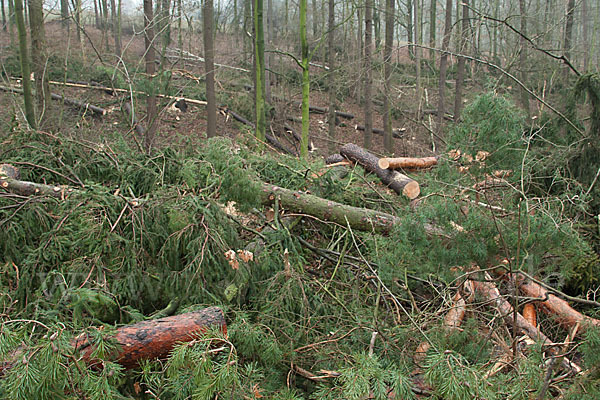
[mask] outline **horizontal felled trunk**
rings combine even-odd
[[[392,132],[392,136],[395,138],[401,138],[405,135],[403,133],[405,129],[393,129]],[[384,130],[377,128],[372,128],[372,133],[380,135],[384,135]],[[355,130],[361,131],[365,131],[365,127],[361,125],[355,125]]]
[[[378,165],[379,158],[366,150],[354,144],[350,143],[343,146],[340,150],[340,154],[350,160],[356,162],[364,167],[368,171],[376,174],[381,180],[385,184],[399,194],[403,194],[410,199],[418,197],[420,193],[420,187],[418,183],[411,178],[396,171],[381,169]]]
[[[76,100],[63,97],[63,96],[53,93],[50,94],[52,99],[61,101],[65,104],[78,109],[86,111],[88,110],[95,114],[99,115],[103,115],[107,114],[107,110],[100,107],[96,106]],[[16,93],[23,93],[21,89],[2,86],[0,86],[0,90]]]
[[[435,157],[412,158],[408,157],[402,157],[398,158],[381,158],[378,162],[378,166],[382,169],[417,169],[428,168],[437,164],[439,158]]]

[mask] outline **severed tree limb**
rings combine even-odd
[[[111,338],[119,347],[113,354],[109,356],[109,360],[117,363],[128,369],[136,368],[141,360],[165,359],[176,344],[193,341],[200,334],[211,328],[217,328],[226,334],[227,328],[223,312],[219,307],[210,307],[201,310],[154,320],[144,321],[119,328]],[[79,353],[79,357],[89,368],[102,368],[102,360],[96,359],[92,357],[96,347],[84,333],[71,341],[72,349]],[[10,361],[0,361],[0,377],[17,362],[25,350],[21,349],[16,351]]]
[[[354,144],[350,143],[343,146],[340,150],[340,154],[350,160],[359,163],[368,171],[376,174],[381,180],[385,184],[399,194],[403,194],[412,200],[420,195],[420,188],[419,183],[411,178],[396,171],[390,170],[383,170],[378,165],[379,158],[366,150]]]
[[[64,199],[74,192],[75,192],[75,189],[62,185],[55,186],[24,181],[17,180],[6,176],[0,176],[0,187],[6,190],[23,196],[40,195],[45,195],[60,199]]]
[[[65,104],[70,106],[76,108],[83,110],[88,110],[95,114],[102,115],[102,116],[107,114],[107,110],[100,107],[96,106],[76,100],[63,97],[63,96],[53,93],[50,94],[52,99],[61,101]],[[0,86],[0,90],[16,93],[23,93],[21,89],[8,87],[4,86]]]
[[[404,136],[404,132],[406,131],[405,127],[400,129],[393,129],[392,132],[392,136],[395,138],[403,138]],[[380,135],[384,135],[384,130],[382,129],[376,128],[372,128],[372,133]],[[355,125],[355,130],[361,131],[365,131],[365,127],[361,125]]]
[[[438,157],[427,157],[419,158],[402,157],[398,158],[381,158],[378,162],[378,166],[382,169],[419,169],[428,168],[437,164],[438,160]]]

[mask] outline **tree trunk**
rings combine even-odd
[[[316,0],[312,0],[312,32],[313,40],[317,38],[318,32],[318,22],[317,17],[318,13],[317,8],[317,2]]]
[[[419,0],[414,0],[414,16],[415,42],[417,46],[414,47],[415,65],[415,71],[416,95],[417,115],[417,119],[420,119],[422,106],[422,99],[421,74],[421,48],[418,46],[421,45],[421,36],[422,28],[421,24],[419,20],[419,15],[421,14]]]
[[[101,18],[99,14],[98,5],[99,0],[93,0],[94,7],[95,21],[95,25],[97,29],[100,29],[101,27]]]
[[[50,91],[47,74],[46,75],[47,53],[45,43],[45,34],[43,12],[43,0],[29,0],[28,4],[30,11],[31,52],[31,57],[32,69],[35,76],[38,124],[42,124],[47,111],[50,107]]]
[[[61,21],[63,28],[68,28],[69,26],[69,9],[68,0],[60,0]]]
[[[524,36],[527,36],[527,14],[525,0],[519,0],[520,16],[520,30],[522,34],[520,37],[520,50],[519,61],[521,72],[520,76],[521,82],[525,85],[527,85],[527,42]],[[520,98],[522,106],[527,116],[530,116],[529,95],[526,89],[520,86]]]
[[[372,129],[372,98],[371,96],[372,86],[372,18],[373,0],[366,0],[365,5],[365,61],[364,65],[365,71],[365,91],[364,95],[365,105],[365,122],[364,145],[365,149],[370,149],[372,146],[372,138],[373,134]]]
[[[144,0],[143,3],[144,7],[145,47],[146,51],[145,58],[146,73],[151,83],[155,72],[155,52],[153,43],[154,41],[154,24],[152,0]],[[144,139],[144,144],[145,150],[149,153],[152,147],[156,130],[156,126],[155,122],[157,114],[156,96],[151,92],[147,97],[147,111],[146,120],[147,130]]]
[[[568,0],[565,25],[564,42],[563,51],[564,57],[570,61],[571,57],[572,36],[573,28],[573,20],[575,4],[575,0]],[[566,63],[563,68],[565,78],[568,76],[569,69]]]
[[[345,144],[340,150],[340,154],[350,160],[358,163],[364,167],[367,171],[374,173],[380,178],[382,182],[397,193],[406,195],[410,200],[416,198],[420,193],[419,183],[404,175],[392,170],[387,170],[381,169],[378,165],[379,158],[365,150],[354,144]]]
[[[108,13],[109,15],[108,9],[108,5],[107,0],[100,0],[102,11],[103,16],[102,21],[102,41],[107,52],[109,51],[108,30]]]
[[[588,70],[589,64],[590,47],[589,40],[589,18],[588,13],[587,0],[582,0],[581,4],[582,6],[582,23],[583,57],[583,70],[584,72]]]
[[[248,56],[249,53],[248,48],[253,46],[248,46],[249,42],[246,38],[248,36],[247,32],[251,31],[250,24],[252,20],[252,11],[251,0],[243,0],[244,2],[243,30],[244,31],[243,38],[243,42],[244,62],[248,62],[249,57]]]
[[[437,4],[437,0],[431,0],[430,7],[430,18],[429,41],[429,46],[432,48],[429,52],[431,61],[434,62],[435,60],[435,52],[434,48],[436,47],[436,36]]]
[[[213,30],[213,0],[204,0],[203,7],[203,31],[205,62],[205,73],[206,95],[207,105],[206,109],[207,115],[207,128],[206,132],[208,138],[216,136],[216,105],[214,79],[215,72],[214,67],[214,53]]]
[[[119,28],[120,28],[120,22],[117,20],[120,19],[120,12],[121,0],[118,0],[119,7],[118,11],[116,5],[115,0],[110,0],[111,4],[111,18],[112,28],[115,44],[115,53],[117,57],[121,57],[121,44]]]
[[[265,56],[265,100],[267,103],[271,103],[271,84],[272,74],[270,73],[272,57],[271,58],[271,53],[267,52]],[[274,22],[273,17],[273,7],[272,0],[267,0],[267,13],[266,24],[267,28],[266,31],[267,35],[266,41],[267,45],[267,49],[270,49],[272,45],[273,25]]]
[[[265,101],[264,95],[265,85],[264,43],[263,12],[263,0],[254,0],[254,8],[253,12],[254,26],[255,70],[255,101],[256,123],[256,136],[258,140],[264,142],[265,138],[266,128]]]
[[[28,53],[27,42],[27,31],[25,26],[24,15],[23,0],[14,0],[15,16],[19,39],[19,53],[20,59],[22,80],[26,119],[32,129],[36,129],[36,121],[33,100],[30,76],[31,74],[31,70]]]
[[[465,58],[459,56],[458,61],[457,70],[456,87],[454,109],[454,122],[459,122],[462,108],[462,91],[464,83],[465,65]],[[468,19],[469,5],[468,0],[462,0],[463,8],[463,12],[461,30],[461,45],[459,51],[460,54],[464,54],[467,52],[467,48],[469,31],[469,23]]]
[[[438,164],[438,157],[408,158],[410,157],[401,157],[399,158],[383,158],[379,159],[378,164],[379,168],[384,169],[419,169],[428,168]]]
[[[394,24],[395,0],[386,0],[385,23],[384,65],[384,94],[383,113],[384,147],[387,152],[391,154],[394,152],[394,149],[392,137],[392,124],[390,103],[392,98],[391,84],[392,64],[392,53],[394,37]]]
[[[414,53],[413,28],[414,30],[413,23],[414,18],[413,13],[413,7],[412,0],[407,0],[406,5],[407,3],[407,10],[406,19],[407,17],[406,26],[407,32],[408,50],[410,58],[413,59],[414,57]],[[419,1],[415,0],[413,1]]]
[[[309,127],[309,91],[310,87],[309,74],[309,67],[308,48],[306,23],[307,11],[307,0],[300,0],[300,28],[301,50],[302,78],[302,122],[301,137],[300,156],[305,159],[308,155]]]
[[[330,153],[334,151],[334,145],[336,126],[336,98],[335,89],[336,91],[335,79],[336,75],[334,71],[335,65],[334,33],[335,25],[335,7],[334,9],[335,0],[328,0],[328,55],[329,77],[328,93],[329,97],[328,124],[328,135],[330,140],[328,143],[328,148]]]
[[[8,21],[9,33],[11,46],[15,45],[14,44],[14,33],[15,17],[15,13],[14,0],[8,0],[8,12],[9,10]]]
[[[442,54],[440,57],[439,88],[438,119],[438,131],[441,133],[443,129],[443,123],[445,112],[445,97],[446,74],[448,58],[446,51],[448,51],[451,35],[452,13],[452,0],[446,0],[444,35],[442,45]]]

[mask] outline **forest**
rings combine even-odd
[[[600,3],[596,0],[265,0],[0,0],[0,399],[291,399],[439,399],[590,400],[600,398]]]

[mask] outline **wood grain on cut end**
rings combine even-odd
[[[420,187],[419,183],[413,180],[405,185],[403,189],[403,194],[412,200],[416,198],[420,195]]]

